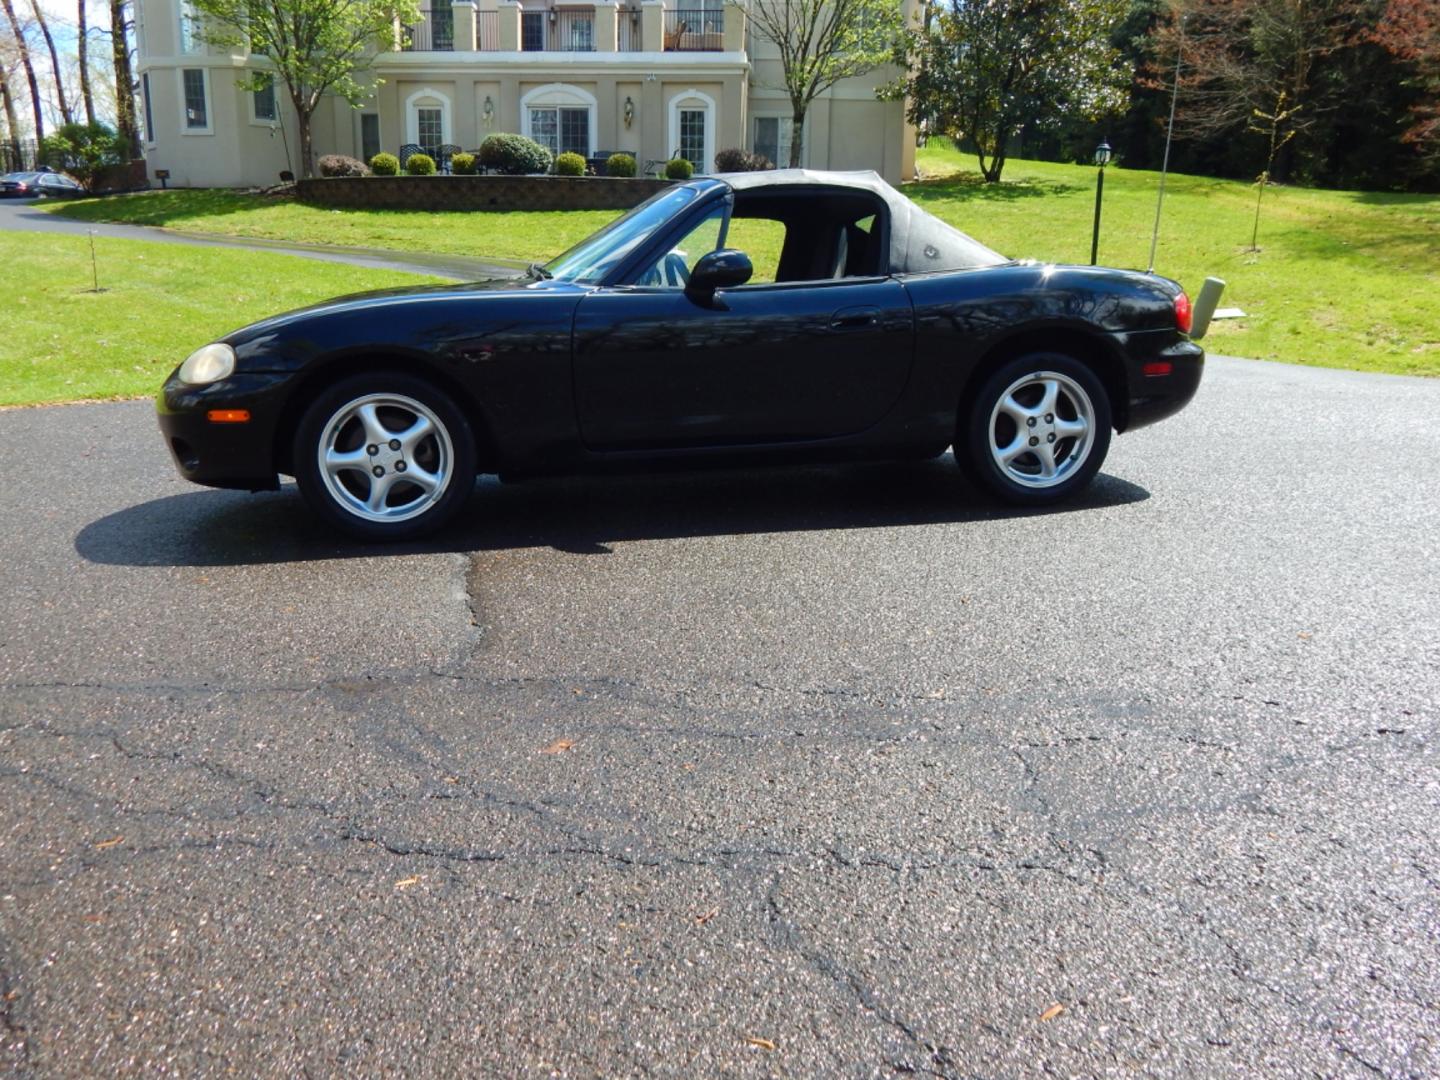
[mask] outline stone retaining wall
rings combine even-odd
[[[635,206],[671,184],[666,180],[632,178],[480,175],[468,176],[421,176],[313,178],[299,181],[298,192],[301,202],[330,208],[428,210],[563,210],[586,209],[624,210]]]

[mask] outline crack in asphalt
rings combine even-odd
[[[855,973],[824,952],[807,944],[801,932],[785,914],[777,897],[781,875],[774,874],[764,896],[767,931],[776,947],[799,955],[812,970],[829,981],[862,1010],[899,1034],[930,1058],[925,1064],[902,1063],[908,1070],[949,1080],[955,1080],[958,1076],[950,1048],[922,1035],[915,1023],[902,1017],[882,1002],[876,992]],[[890,1065],[900,1071],[899,1065],[892,1061]]]

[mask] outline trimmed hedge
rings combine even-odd
[[[541,174],[549,171],[552,164],[552,156],[549,149],[534,141],[518,134],[501,133],[488,136],[479,148],[478,157],[480,164],[487,169],[507,175]]]
[[[375,176],[393,176],[398,175],[400,167],[399,158],[387,152],[381,152],[373,156],[370,161],[370,169]]]
[[[715,160],[716,171],[724,173],[758,171],[774,169],[776,165],[762,154],[739,148],[728,148],[717,152]]]
[[[637,167],[635,157],[629,154],[617,152],[607,158],[605,168],[607,176],[627,178],[632,178],[636,175]]]
[[[329,154],[320,157],[317,164],[320,175],[328,177],[363,176],[370,175],[371,170],[360,160],[342,154]]]
[[[475,154],[460,152],[452,155],[450,162],[452,173],[456,175],[474,175],[477,170],[477,160]]]
[[[423,176],[434,175],[436,171],[436,163],[432,157],[423,153],[417,153],[409,156],[405,163],[405,169],[408,174],[415,176]]]
[[[570,152],[560,154],[555,160],[554,169],[555,175],[570,176],[584,176],[586,171],[586,159],[578,153]]]
[[[688,180],[692,177],[694,170],[692,163],[686,159],[680,158],[674,158],[667,162],[664,171],[666,177],[671,180],[680,181]]]

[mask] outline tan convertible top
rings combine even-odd
[[[964,269],[1002,264],[1011,261],[960,231],[924,211],[873,171],[823,171],[803,169],[782,169],[756,172],[718,174],[712,177],[725,183],[737,192],[787,186],[845,188],[869,192],[882,198],[890,211],[890,273],[914,273]]]

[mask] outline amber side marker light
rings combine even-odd
[[[208,411],[207,416],[208,420],[213,423],[247,423],[251,418],[250,410],[242,409],[213,409]]]

